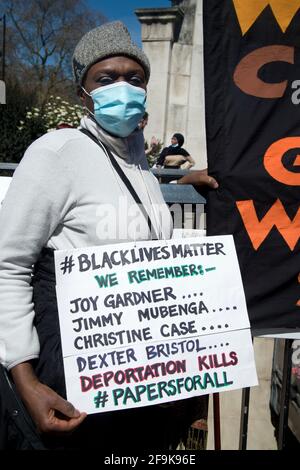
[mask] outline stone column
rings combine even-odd
[[[207,164],[205,120],[204,89],[203,52],[202,0],[191,0],[185,4],[185,15],[178,41],[173,45],[170,74],[170,87],[169,91],[166,132],[166,139],[169,141],[174,132],[181,132],[185,137],[184,149],[185,147],[196,161],[196,169],[205,168]]]
[[[191,3],[194,3],[196,8],[194,20],[193,45],[191,71],[188,106],[189,106],[187,126],[187,136],[190,154],[194,156],[197,164],[196,167],[201,169],[207,167],[207,154],[206,139],[205,116],[204,78],[203,45],[203,27],[202,0],[192,0]]]
[[[173,7],[171,8],[145,9],[134,10],[141,24],[142,29],[141,33],[142,37],[143,48],[150,61],[151,67],[151,77],[148,86],[147,110],[149,114],[149,119],[148,124],[145,129],[145,137],[148,143],[153,135],[160,139],[166,145],[170,145],[166,138],[166,126],[168,109],[169,89],[171,64],[172,50],[173,44],[177,39],[184,14],[180,7]]]

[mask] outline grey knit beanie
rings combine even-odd
[[[129,32],[125,25],[119,21],[107,23],[93,29],[84,35],[79,42],[76,47],[73,55],[72,64],[74,79],[77,84],[81,85],[84,77],[89,68],[98,61],[113,56],[125,56],[133,59],[139,63],[144,68],[147,83],[150,76],[150,64],[148,58],[142,50],[132,42]]]

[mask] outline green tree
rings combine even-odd
[[[103,23],[106,19],[103,15],[88,8],[84,0],[2,0],[1,5],[2,13],[6,13],[7,21],[7,74],[10,79],[18,78],[27,91],[35,90],[37,102],[41,106],[49,99],[50,95],[57,94],[69,97],[73,92],[72,84],[71,59],[75,45],[85,32]]]
[[[24,91],[17,81],[7,83],[7,105],[0,105],[0,124],[1,128],[0,151],[0,161],[5,162],[19,162],[28,146],[37,138],[45,132],[45,126],[41,119],[31,123],[22,131],[19,129],[20,121],[25,120],[27,111],[31,107],[35,97],[34,92]]]
[[[146,140],[145,143],[145,151],[149,167],[151,167],[156,164],[156,162],[159,156],[163,146],[163,143],[158,139],[153,136],[150,141],[150,143],[149,144]]]
[[[85,32],[103,23],[106,19],[103,15],[88,8],[84,0],[2,0],[0,8],[0,15],[6,13],[7,23],[6,48],[6,86],[7,90],[6,105],[0,105],[0,124],[1,130],[0,153],[0,161],[13,162],[19,162],[28,146],[37,138],[46,132],[52,124],[54,128],[58,124],[50,113],[52,107],[53,113],[58,104],[51,96],[58,96],[67,101],[68,109],[61,109],[61,115],[56,114],[56,118],[68,122],[77,123],[80,113],[77,106],[73,106],[78,102],[72,78],[71,59],[75,46]]]

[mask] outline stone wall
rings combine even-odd
[[[206,149],[204,111],[203,59],[202,0],[186,0],[182,2],[173,2],[174,6],[169,8],[147,9],[135,10],[142,26],[142,38],[143,48],[150,60],[152,72],[148,88],[148,101],[149,123],[145,130],[145,138],[149,141],[153,135],[163,141],[165,145],[169,145],[172,134],[176,132],[182,133],[185,137],[185,142],[184,146],[195,159],[197,168],[206,168]]]

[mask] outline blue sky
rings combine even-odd
[[[139,44],[141,43],[141,31],[140,24],[134,12],[135,9],[142,8],[151,8],[170,7],[172,3],[168,0],[86,0],[88,5],[94,10],[100,11],[102,13],[106,16],[108,20],[119,20],[123,21],[129,30],[134,41]]]

